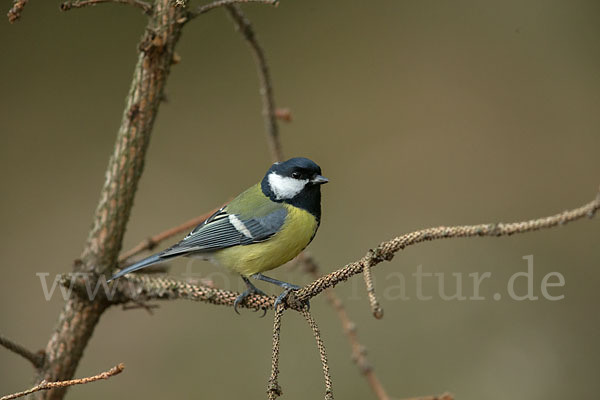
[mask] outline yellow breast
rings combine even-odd
[[[308,212],[299,208],[284,204],[288,213],[281,230],[264,242],[241,246],[232,247],[218,251],[213,255],[218,264],[229,268],[245,276],[256,274],[276,268],[294,258],[310,243],[316,232],[318,225],[316,218]]]

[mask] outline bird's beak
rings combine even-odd
[[[324,184],[330,181],[326,178],[320,175],[315,175],[310,181],[311,183],[316,184]]]

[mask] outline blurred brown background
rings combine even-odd
[[[278,105],[290,107],[295,121],[281,126],[285,155],[304,155],[316,160],[332,183],[324,187],[322,226],[310,249],[326,273],[356,259],[380,241],[427,226],[520,220],[552,214],[591,201],[600,183],[600,45],[600,4],[596,1],[451,1],[284,1],[277,7],[245,5],[269,57]],[[380,322],[371,316],[361,277],[336,289],[344,300],[379,376],[391,396],[398,398],[451,391],[460,399],[537,399],[594,398],[599,391],[599,222],[597,218],[554,229],[515,237],[440,241],[413,246],[374,270],[385,316]],[[1,238],[0,332],[33,349],[45,346],[63,302],[59,294],[45,302],[37,272],[67,272],[83,247],[121,115],[145,19],[137,9],[108,4],[61,14],[56,1],[31,1],[18,24],[0,23],[0,43],[2,50],[0,103]],[[216,10],[187,25],[178,50],[183,62],[173,68],[167,87],[168,103],[161,107],[124,247],[215,207],[259,179],[269,165],[254,61],[223,10]],[[238,318],[231,309],[181,301],[165,303],[151,316],[142,310],[106,312],[97,328],[75,376],[91,375],[124,361],[127,371],[112,380],[70,389],[70,398],[263,398],[269,373],[272,312],[264,319],[249,311]],[[286,399],[323,398],[323,380],[314,339],[299,314],[286,313],[282,332],[281,381]],[[374,397],[351,361],[349,346],[336,317],[322,295],[311,304],[328,350],[336,399],[362,399]],[[433,301],[417,301],[411,275],[420,264],[425,272],[464,273],[463,292],[473,294],[467,273],[493,273],[481,286],[485,301],[442,301],[435,280],[424,286],[425,294],[434,294]],[[554,271],[564,274],[566,286],[550,292],[565,295],[564,301],[513,301],[506,296],[506,284],[511,274],[527,269],[523,256],[534,254],[535,295],[545,274]],[[27,362],[0,348],[0,395],[29,387],[33,371]],[[385,289],[397,284],[397,272],[406,274],[408,301],[393,299]],[[298,283],[309,282],[301,272],[282,267],[273,276]],[[192,271],[206,275],[219,269],[198,261]],[[171,263],[173,276],[185,271],[186,260]],[[491,299],[496,291],[504,295],[501,301]]]

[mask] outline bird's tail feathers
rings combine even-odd
[[[158,255],[160,254],[155,254],[144,259],[122,270],[106,281],[109,282],[118,278],[124,275],[146,267],[160,262],[165,260]]]

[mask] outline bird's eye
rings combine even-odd
[[[297,179],[299,179],[301,176],[302,175],[298,172],[293,172],[292,174],[292,178]]]

